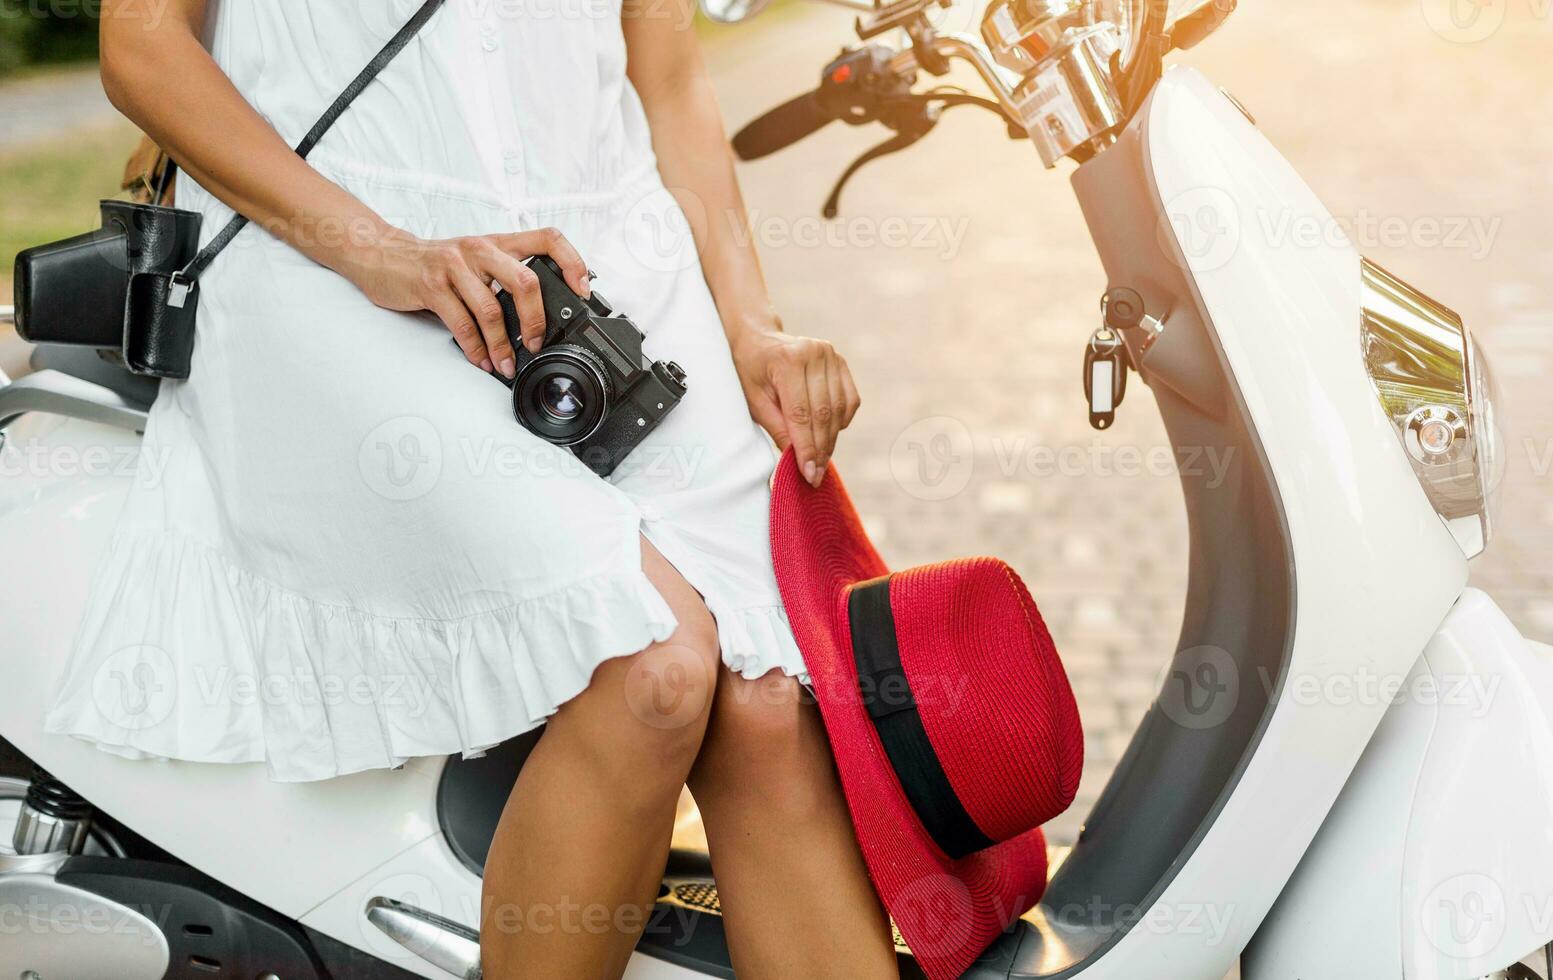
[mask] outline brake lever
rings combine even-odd
[[[825,207],[822,212],[828,221],[842,212],[842,190],[858,171],[879,158],[900,152],[922,138],[927,132],[900,132],[854,160],[845,170],[825,201]]]
[[[1005,121],[1010,139],[1027,139],[1028,134],[1008,120],[997,103],[963,92],[935,91],[913,95],[897,100],[880,113],[880,120],[896,131],[896,135],[868,150],[849,165],[838,180],[822,209],[823,217],[828,220],[838,217],[840,198],[845,187],[858,172],[869,163],[909,148],[933,130],[940,119],[943,110],[959,106],[973,106],[991,110]]]
[[[840,176],[820,212],[828,221],[842,212],[842,190],[858,171],[883,157],[900,152],[932,132],[934,126],[938,126],[938,113],[927,110],[925,98],[918,111],[892,121],[891,129],[896,129],[896,134],[865,152],[850,163]]]

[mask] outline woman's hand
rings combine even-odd
[[[425,240],[391,229],[350,272],[350,277],[377,306],[404,312],[429,311],[438,316],[454,337],[468,360],[488,372],[496,370],[511,380],[517,366],[500,304],[492,287],[498,285],[513,295],[521,326],[521,340],[530,353],[539,351],[547,328],[537,276],[521,262],[535,254],[549,255],[562,268],[567,284],[583,298],[591,296],[588,268],[576,250],[558,230],[547,228],[542,230],[441,240]]]
[[[777,328],[747,330],[735,335],[730,347],[752,416],[771,436],[782,450],[794,445],[798,466],[811,486],[819,487],[841,431],[850,425],[861,402],[847,362],[828,342],[784,334]]]

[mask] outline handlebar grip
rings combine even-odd
[[[739,158],[745,161],[755,160],[780,150],[809,136],[833,121],[834,117],[820,105],[816,92],[809,92],[771,110],[749,123],[732,138],[732,146]]]

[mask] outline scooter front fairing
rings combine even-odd
[[[1553,788],[1546,775],[1553,771],[1553,647],[1525,639],[1488,595],[1468,589],[1409,675],[1381,690],[1391,707],[1331,814],[1245,956],[1245,980],[1282,980],[1334,976],[1435,980],[1483,977],[1553,940]]]
[[[1168,73],[1118,143],[1078,169],[1073,181],[1113,287],[1136,289],[1159,326],[1134,353],[1182,460],[1211,447],[1233,462],[1223,477],[1182,466],[1192,550],[1188,603],[1177,653],[1163,689],[1024,933],[1005,942],[985,975],[1203,980],[1228,973],[1296,867],[1381,721],[1388,705],[1359,699],[1304,697],[1303,691],[1339,687],[1361,672],[1406,676],[1466,585],[1465,554],[1427,499],[1372,385],[1361,351],[1361,256],[1338,234],[1315,244],[1266,234],[1268,223],[1285,219],[1335,229],[1332,216],[1237,104],[1195,70],[1178,68]]]

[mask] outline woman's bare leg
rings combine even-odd
[[[736,973],[741,980],[783,980],[790,977],[842,976],[866,980],[899,976],[888,921],[869,882],[816,707],[795,680],[774,673],[752,682],[724,670],[719,679],[705,742],[689,782],[704,819]]]
[[[669,641],[599,666],[587,691],[560,708],[527,761],[501,819],[485,870],[481,954],[487,980],[606,980],[622,975],[656,896],[667,857],[677,799],[701,746],[718,675],[716,628],[700,597],[657,551],[644,543],[643,569],[675,613],[680,627]]]

